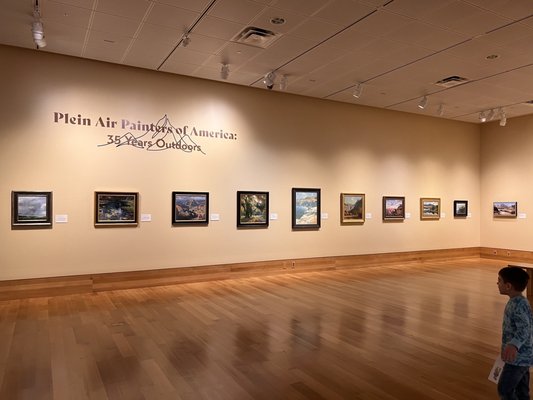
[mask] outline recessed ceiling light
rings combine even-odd
[[[496,59],[500,57],[498,54],[493,54],[486,56],[487,61],[488,60],[492,60]]]
[[[270,20],[271,23],[276,25],[280,25],[285,23],[285,19],[280,17],[275,17]]]

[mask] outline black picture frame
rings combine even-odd
[[[382,219],[385,221],[403,221],[405,218],[405,196],[383,196]]]
[[[269,192],[259,191],[237,191],[237,228],[256,227],[269,227]]]
[[[176,226],[179,225],[207,225],[209,222],[209,192],[198,192],[172,191],[172,224]]]
[[[292,229],[319,229],[321,225],[321,189],[317,188],[292,188]]]
[[[117,192],[95,191],[95,203],[94,222],[95,226],[138,226],[138,192]]]
[[[12,213],[11,224],[12,228],[41,228],[52,227],[52,191],[12,191]]]
[[[511,202],[507,201],[508,202],[493,202],[493,218],[517,218],[518,213],[517,212],[518,208],[516,200]]]
[[[468,215],[468,201],[466,200],[454,200],[453,207],[454,213],[454,217],[457,218],[466,218]]]

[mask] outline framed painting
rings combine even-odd
[[[174,191],[172,194],[172,224],[175,225],[202,224],[207,225],[209,217],[209,192],[180,192]]]
[[[341,205],[341,224],[360,224],[364,223],[365,219],[365,194],[341,193],[340,197]]]
[[[320,229],[321,217],[320,211],[321,203],[321,190],[314,188],[292,188],[292,229]]]
[[[405,220],[405,197],[399,196],[383,196],[383,215],[382,217],[384,221],[395,220]]]
[[[269,223],[269,192],[245,191],[237,191],[237,227],[268,227]]]
[[[420,219],[440,219],[441,209],[441,202],[440,198],[420,198]]]
[[[95,226],[117,226],[130,225],[134,226],[138,224],[138,193],[134,192],[95,192]]]
[[[453,209],[454,207],[454,217],[460,218],[469,216],[468,215],[468,201],[464,200],[454,200]]]
[[[12,191],[12,227],[52,227],[52,192],[28,191]]]
[[[493,217],[504,218],[517,218],[517,202],[493,202]]]

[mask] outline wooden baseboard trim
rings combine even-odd
[[[0,281],[0,300],[6,300],[99,292],[100,291],[116,290],[187,283],[273,275],[355,268],[359,268],[396,263],[414,263],[432,260],[447,260],[451,259],[480,257],[480,247],[464,248],[356,255],[324,257],[264,261],[206,266],[134,271],[73,276]]]
[[[490,259],[492,259],[513,262],[520,262],[533,263],[533,251],[528,251],[509,249],[489,247],[480,247],[480,257]]]

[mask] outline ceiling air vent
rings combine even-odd
[[[277,39],[280,35],[277,34],[269,30],[264,29],[255,27],[247,27],[242,31],[234,37],[232,41],[253,46],[262,48],[266,48]]]
[[[435,85],[443,87],[448,88],[452,87],[468,82],[469,80],[465,78],[457,76],[451,76],[446,78],[445,78],[436,82]]]

